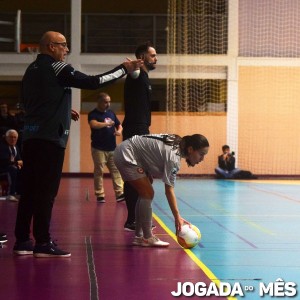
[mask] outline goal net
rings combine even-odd
[[[214,144],[213,140],[220,140],[219,145],[211,148],[209,154],[200,168],[186,168],[182,166],[181,171],[190,174],[208,174],[213,173],[216,162],[216,158],[220,151],[221,143],[225,141],[220,137],[225,135],[227,102],[227,65],[221,61],[217,64],[218,57],[226,57],[228,39],[227,35],[228,11],[227,0],[212,0],[208,1],[198,0],[186,0],[182,1],[168,0],[167,46],[167,84],[166,125],[167,131],[181,135],[187,135],[195,133],[200,133],[204,135]]]
[[[239,4],[239,75],[238,80],[239,98],[238,102],[239,112],[239,128],[238,141],[240,154],[239,161],[241,165],[254,169],[258,174],[277,175],[300,175],[300,140],[299,136],[300,124],[300,98],[300,66],[298,57],[300,56],[300,37],[299,33],[300,23],[300,2],[296,0],[285,1],[281,0],[259,0],[251,1],[241,0]]]
[[[167,110],[173,112],[196,112],[219,111],[225,111],[226,107],[226,67],[222,66],[205,65],[205,60],[201,60],[201,55],[227,54],[227,8],[226,1],[215,0],[209,1],[201,1],[193,0],[183,1],[169,0],[167,51],[169,59],[168,70],[168,75]]]
[[[232,150],[236,152],[237,166],[243,169],[249,170],[258,175],[300,175],[300,60],[300,2],[296,0],[185,0],[168,0],[167,51],[168,55],[167,102],[167,125],[168,131],[186,134],[197,131],[208,136],[211,146],[210,164],[216,163],[216,157],[220,154],[222,145],[229,144]],[[213,169],[210,165],[208,173],[213,173]]]

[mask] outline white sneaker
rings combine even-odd
[[[15,201],[15,202],[19,201],[16,197],[12,195],[9,195],[5,198],[10,201]]]
[[[141,246],[143,241],[143,237],[141,236],[142,237],[135,236],[133,241],[132,244],[136,246]]]
[[[168,247],[169,245],[169,243],[168,242],[164,242],[160,240],[160,239],[153,235],[153,236],[147,239],[143,238],[142,241],[141,246],[146,247]]]

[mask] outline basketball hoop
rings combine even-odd
[[[33,61],[36,60],[37,56],[39,52],[39,47],[28,47],[28,51],[32,54],[33,60]]]
[[[35,60],[39,52],[39,45],[37,44],[20,44],[20,51],[23,52],[29,52],[32,56],[33,60]]]

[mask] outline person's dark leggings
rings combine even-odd
[[[135,222],[135,207],[138,200],[138,194],[136,190],[127,182],[124,182],[124,193],[126,204],[127,209],[128,213],[126,223],[131,224]]]

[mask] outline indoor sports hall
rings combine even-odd
[[[204,134],[210,142],[209,151],[202,163],[192,168],[183,161],[174,187],[181,216],[199,228],[201,232],[200,244],[191,249],[184,249],[177,243],[173,217],[167,202],[163,182],[154,178],[153,222],[156,227],[153,231],[159,238],[170,243],[168,248],[140,247],[131,245],[135,233],[123,230],[127,212],[125,202],[116,203],[109,171],[105,177],[106,203],[97,203],[94,193],[90,132],[87,115],[95,106],[98,91],[72,89],[72,105],[80,114],[80,120],[72,125],[64,162],[63,175],[54,206],[51,224],[51,234],[56,243],[73,254],[68,258],[39,258],[13,255],[14,229],[18,202],[7,201],[4,194],[0,199],[0,232],[6,232],[8,241],[0,248],[0,299],[15,300],[80,300],[105,300],[234,299],[299,299],[300,258],[300,157],[300,95],[300,4],[298,0],[270,0],[152,1],[148,3],[132,1],[94,1],[90,0],[48,1],[38,4],[34,1],[1,0],[0,8],[0,103],[7,103],[12,114],[17,112],[16,104],[20,101],[20,85],[25,69],[37,57],[39,37],[47,30],[60,31],[66,36],[70,50],[67,60],[73,67],[87,74],[99,74],[111,69],[129,58],[133,59],[135,47],[146,40],[152,40],[158,54],[157,68],[149,76],[152,86],[152,112],[151,133],[175,133],[181,136],[196,133]],[[255,174],[256,179],[217,179],[215,169],[225,143],[234,153],[237,167]],[[113,109],[120,120],[124,119],[123,99],[124,79],[100,90],[111,95]]]

